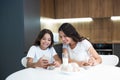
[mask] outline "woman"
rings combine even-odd
[[[102,60],[101,58],[93,47],[91,43],[85,38],[79,35],[75,28],[70,24],[68,23],[63,23],[60,27],[58,31],[59,33],[59,35],[62,41],[63,45],[63,54],[64,54],[68,53],[69,55],[69,62],[75,62],[80,66],[91,66],[99,64],[103,61]]]
[[[61,61],[57,54],[55,50],[52,46],[54,41],[53,40],[53,35],[51,31],[47,29],[42,29],[44,30],[41,30],[39,34],[38,35],[38,36],[35,41],[35,42],[30,48],[27,55],[27,67],[34,67],[32,68],[39,67],[46,68],[51,65],[53,65],[57,67],[60,66],[61,62]]]

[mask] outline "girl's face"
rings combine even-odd
[[[63,31],[59,31],[59,35],[62,41],[62,43],[66,44],[70,44],[72,39],[71,38],[66,36]]]
[[[40,41],[41,46],[40,44],[41,49],[46,49],[50,46],[51,42],[51,38],[50,34],[46,33]]]

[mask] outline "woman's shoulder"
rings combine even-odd
[[[91,42],[86,39],[85,39],[80,42],[78,43],[84,43],[82,44],[86,43],[90,43]]]
[[[88,46],[88,45],[91,46],[92,45],[91,42],[86,39],[83,40],[77,44]]]

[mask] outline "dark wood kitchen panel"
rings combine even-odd
[[[93,22],[87,22],[77,23],[73,23],[73,24],[78,32],[80,33],[80,35],[84,36],[89,39],[90,39],[91,42],[96,43],[112,43],[113,28],[113,24],[109,18],[95,18],[94,17]]]
[[[96,43],[99,43],[97,42],[102,43],[111,43],[112,41],[112,25],[113,25],[110,20],[109,18],[103,18],[99,19],[97,18],[95,19],[94,20],[94,21],[91,26],[92,27],[91,32],[91,40]]]
[[[112,35],[112,39],[114,43],[120,43],[120,21],[113,21],[113,26]]]
[[[108,18],[94,18],[94,21],[92,22],[76,23],[74,23],[75,28],[77,29],[80,34],[88,38],[88,40],[89,38],[91,42],[96,43],[112,43],[112,36],[113,32],[112,34],[113,26],[113,25],[110,19]]]
[[[63,14],[64,8],[64,0],[55,0],[55,18],[64,18],[64,12]]]
[[[55,12],[56,16],[55,14],[56,18],[77,18],[84,17],[88,17],[89,15],[88,6],[89,8],[88,4],[89,0],[55,0]]]
[[[115,0],[89,0],[89,16],[94,18],[98,18],[109,17],[113,15],[113,1]]]
[[[89,39],[91,39],[91,25],[90,27],[91,22],[83,22],[81,23],[74,23],[74,25],[76,29],[80,35],[85,37]]]
[[[64,1],[64,2],[63,6],[64,4],[63,12],[63,18],[71,18],[72,14],[72,9],[70,8],[72,8],[71,4],[72,0],[62,0]]]
[[[40,13],[41,17],[43,17],[54,18],[54,14],[55,16],[54,11],[54,0],[40,0]]]
[[[72,0],[55,0],[55,17],[58,18],[71,18],[72,12],[72,8],[71,10],[72,6],[71,7]]]
[[[89,0],[72,0],[72,1],[71,5],[72,3],[71,8],[72,6],[71,11],[72,15],[70,16],[73,18],[78,18],[85,17],[89,17]]]
[[[42,16],[56,18],[75,18],[86,17],[101,18],[115,16],[120,16],[120,4],[119,6],[120,0],[40,0],[41,17]]]
[[[113,16],[120,16],[120,0],[113,0]]]
[[[120,35],[119,37],[120,31],[119,32],[120,28],[120,21],[111,21],[110,18],[95,18],[94,17],[93,22],[76,23],[74,23],[74,25],[78,32],[82,35],[88,38],[88,40],[89,38],[91,42],[96,43],[120,43]]]
[[[103,32],[101,33],[100,31],[100,35],[104,35],[101,37],[104,39],[103,42],[105,39],[105,42],[110,43],[112,42],[112,34],[113,26],[112,28],[113,25],[110,19],[111,18],[104,18],[102,23],[101,24],[103,23],[102,27],[103,25]]]
[[[55,0],[55,10],[56,18],[72,18],[87,17],[99,18],[103,17],[101,18],[105,17],[109,17],[113,15],[113,1],[115,0]]]

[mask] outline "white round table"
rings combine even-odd
[[[78,72],[63,72],[58,69],[60,68],[56,68],[55,70],[48,70],[40,68],[28,68],[15,72],[8,76],[5,80],[120,80],[120,69],[119,67],[104,65],[96,65],[98,66],[93,66],[87,69],[80,68],[80,71]]]

